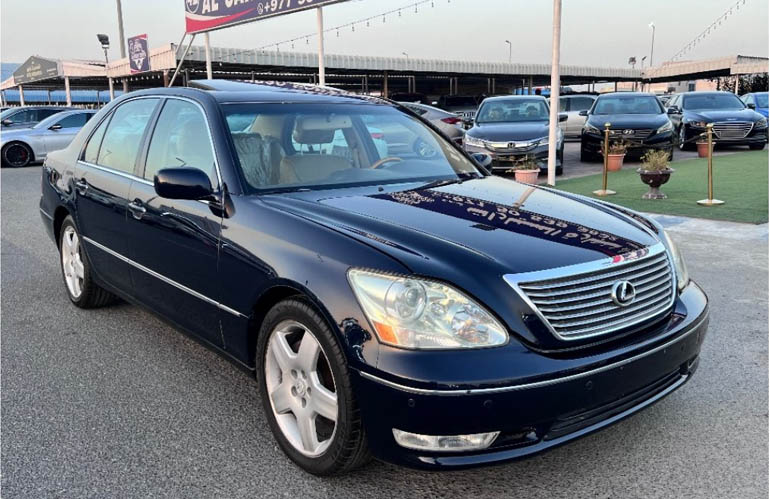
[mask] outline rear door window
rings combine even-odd
[[[98,155],[96,164],[127,173],[133,173],[136,160],[145,130],[158,103],[158,98],[141,98],[123,104],[115,110],[106,130]]]
[[[79,128],[85,125],[88,120],[91,116],[91,113],[77,113],[65,117],[57,122],[61,127],[62,129],[75,128]]]
[[[587,97],[576,97],[571,99],[571,106],[570,111],[581,111],[590,109],[593,104],[594,99]]]
[[[38,110],[37,111],[37,121],[41,121],[46,118],[55,114],[57,114],[62,111],[55,109],[40,109]]]

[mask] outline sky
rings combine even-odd
[[[324,8],[325,23],[328,28],[404,6],[401,17],[394,15],[364,25],[326,35],[326,53],[401,57],[404,51],[412,58],[426,58],[504,62],[509,58],[507,40],[512,41],[512,60],[521,63],[546,63],[550,61],[551,45],[552,2],[545,0],[437,0],[419,7],[415,14],[412,0],[352,0]],[[647,25],[652,21],[656,24],[654,59],[656,65],[670,58],[730,7],[737,0],[563,0],[561,64],[613,67],[626,67],[629,56],[649,57],[652,31]],[[0,9],[0,62],[22,62],[32,54],[52,58],[102,60],[103,54],[95,33],[107,33],[112,41],[110,59],[119,58],[116,0],[3,0]],[[745,0],[745,4],[685,58],[696,59],[733,55],[768,56],[768,0]],[[126,37],[146,33],[151,47],[171,42],[178,43],[184,31],[184,0],[122,0]],[[255,48],[311,33],[316,29],[315,11],[307,11],[213,32],[210,43],[216,47]],[[309,45],[298,41],[294,51],[314,51],[316,42],[312,38]],[[280,50],[291,50],[290,44],[284,44]]]

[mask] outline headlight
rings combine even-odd
[[[669,248],[671,257],[674,263],[676,274],[678,291],[682,291],[687,286],[690,280],[686,265],[683,256],[674,242],[666,231],[663,231],[667,244]]]
[[[349,283],[381,342],[409,349],[455,349],[499,346],[507,343],[508,335],[504,327],[481,306],[461,292],[445,284],[418,278],[385,274],[352,268],[348,273]]]
[[[755,128],[759,129],[762,128],[767,128],[768,126],[768,120],[764,118],[763,118],[755,122]]]
[[[594,126],[587,123],[586,123],[584,127],[584,131],[587,133],[600,134],[602,133],[600,129]]]
[[[708,123],[704,121],[692,121],[688,123],[688,125],[694,128],[706,128],[706,127]]]
[[[673,125],[670,120],[667,123],[660,127],[657,131],[658,134],[673,131]]]
[[[464,140],[465,144],[468,145],[478,147],[486,147],[486,141],[483,140],[466,134]]]

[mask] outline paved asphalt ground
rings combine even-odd
[[[406,497],[639,498],[668,497],[751,498],[768,496],[768,246],[767,227],[664,218],[688,257],[691,274],[710,294],[712,319],[699,370],[690,383],[656,405],[608,429],[534,458],[499,466],[448,473],[424,473],[377,462],[346,476],[321,479],[301,472],[277,449],[263,416],[254,382],[232,365],[143,310],[125,304],[94,311],[82,311],[69,304],[60,275],[55,247],[44,233],[38,211],[40,167],[2,171],[2,353],[2,498],[85,497],[331,497]]]

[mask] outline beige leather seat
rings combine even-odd
[[[313,154],[301,155],[297,154],[292,156],[287,156],[281,161],[280,174],[280,184],[305,183],[311,183],[319,180],[323,180],[336,171],[347,169],[351,166],[347,159],[341,156]]]

